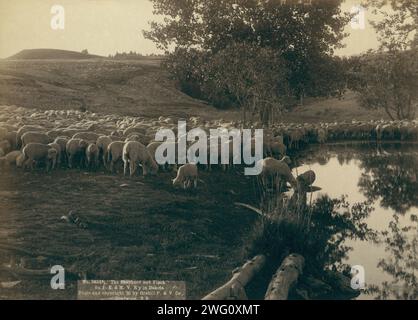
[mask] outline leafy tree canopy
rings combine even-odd
[[[381,44],[381,48],[385,50],[404,50],[413,48],[417,48],[418,42],[418,36],[417,32],[418,24],[418,1],[414,0],[369,0],[363,4],[373,9],[373,13],[378,14],[383,18],[376,21],[371,21],[378,34],[379,40]]]
[[[164,16],[163,22],[151,22],[149,31],[144,31],[145,37],[154,41],[159,47],[172,55],[172,61],[176,63],[171,68],[184,87],[193,87],[188,80],[193,80],[200,84],[197,91],[204,91],[199,82],[206,75],[189,58],[194,56],[194,61],[205,61],[207,65],[218,62],[227,50],[231,51],[231,45],[241,43],[253,48],[259,48],[260,52],[252,56],[265,57],[266,52],[263,48],[274,51],[283,60],[280,66],[286,69],[286,81],[289,86],[288,94],[298,98],[315,93],[322,92],[330,93],[335,89],[329,87],[341,82],[330,76],[336,72],[323,65],[330,63],[335,49],[341,47],[341,40],[345,37],[344,28],[351,16],[342,12],[340,7],[342,0],[285,0],[152,0],[154,7],[154,14]],[[276,59],[266,65],[271,68]],[[278,72],[280,80],[283,72]],[[188,78],[179,78],[180,74]],[[324,81],[328,77],[333,80]],[[257,63],[255,59],[252,64]]]

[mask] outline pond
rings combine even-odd
[[[377,241],[364,241],[347,239],[345,245],[352,247],[345,262],[350,266],[359,265],[364,267],[366,286],[370,289],[360,295],[358,299],[384,298],[389,299],[401,299],[408,298],[417,299],[418,239],[417,225],[418,205],[418,145],[388,144],[378,145],[366,144],[338,144],[312,148],[303,151],[298,157],[294,174],[312,170],[316,173],[315,185],[321,187],[321,191],[312,194],[312,201],[322,194],[326,194],[333,198],[338,198],[344,195],[349,203],[368,202],[374,209],[364,222],[379,234]]]

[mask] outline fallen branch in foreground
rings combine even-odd
[[[253,259],[246,262],[242,267],[235,269],[232,273],[232,278],[225,284],[219,288],[205,296],[202,300],[246,300],[248,299],[245,291],[245,287],[252,279],[264,266],[267,258],[263,255],[256,255]]]
[[[265,216],[266,215],[262,212],[263,211],[255,207],[248,204],[236,202],[234,203],[236,206],[240,206],[248,209],[252,211],[253,211],[261,216]]]
[[[285,258],[275,274],[272,279],[268,287],[267,291],[265,295],[265,300],[287,300],[288,298],[289,292],[296,284],[300,274],[301,274],[304,266],[304,259],[301,255],[297,254],[291,254]]]

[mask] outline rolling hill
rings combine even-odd
[[[71,51],[48,49],[33,49],[22,51],[7,59],[0,59],[0,104],[13,105],[44,110],[53,109],[61,110],[72,109],[87,110],[100,113],[150,117],[158,117],[162,115],[183,118],[193,116],[216,119],[240,119],[238,110],[219,110],[178,90],[176,84],[161,67],[162,57],[146,57],[134,60],[119,60]],[[342,100],[334,99],[307,99],[305,105],[297,107],[291,112],[284,113],[278,121],[291,122],[330,122],[355,119],[360,120],[387,118],[382,112],[366,110],[359,106],[354,93],[348,93]]]
[[[164,115],[179,117],[206,115],[219,116],[216,109],[190,97],[178,90],[174,83],[160,67],[161,58],[145,57],[141,60],[117,60],[105,58],[96,59],[78,53],[58,50],[25,50],[8,59],[0,60],[0,105],[13,105],[44,110],[53,109],[59,110],[74,109],[87,110],[100,113],[150,117],[157,117]]]
[[[65,50],[53,49],[27,49],[23,50],[12,56],[7,58],[9,60],[29,60],[48,59],[52,60],[57,59],[80,60],[88,59],[103,58],[103,57],[97,55],[85,54],[78,52]]]

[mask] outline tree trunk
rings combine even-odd
[[[304,259],[301,255],[295,254],[291,254],[285,258],[275,274],[272,279],[268,287],[267,291],[265,295],[265,300],[288,300],[289,291],[294,287],[297,282],[299,276],[302,272],[304,264]]]
[[[211,293],[205,296],[202,300],[246,300],[248,299],[245,292],[245,287],[252,279],[264,266],[267,258],[263,255],[258,255],[251,260],[246,262],[243,266],[234,270],[232,274],[232,278],[225,284]]]
[[[391,113],[390,112],[388,108],[389,107],[385,107],[385,110],[390,119],[393,121],[395,120]]]

